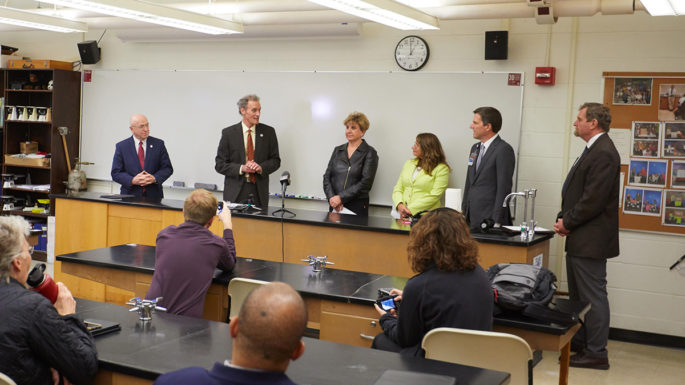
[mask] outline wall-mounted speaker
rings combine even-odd
[[[506,60],[508,55],[508,31],[485,31],[485,60]]]
[[[98,46],[96,41],[92,40],[78,43],[78,48],[82,63],[85,64],[96,64],[100,60],[101,52],[100,48]]]

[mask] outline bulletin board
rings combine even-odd
[[[682,133],[677,130],[685,125],[685,117],[681,117],[677,107],[680,100],[685,97],[685,73],[667,72],[604,72],[604,104],[610,108],[612,117],[611,129],[627,129],[631,131],[631,161],[629,165],[620,165],[624,177],[619,212],[619,228],[678,234],[685,234],[685,184],[684,171],[677,172],[685,167],[685,155],[680,149],[680,144],[685,144],[685,138],[680,142]],[[640,124],[651,125],[647,123],[639,123],[633,131],[633,122],[658,122],[660,129],[657,135],[659,142],[658,153],[641,150],[640,145],[651,140],[640,140],[645,132]],[[652,165],[665,168],[665,178],[659,178],[658,173],[636,176],[636,172],[643,164],[648,164],[651,172]],[[661,199],[658,216],[654,213],[656,205],[645,202],[647,195],[656,196],[661,189]],[[637,199],[626,200],[632,191],[632,197],[642,197],[642,203]],[[645,193],[641,196],[634,193],[641,190]],[[678,149],[672,151],[674,143],[678,144]],[[652,186],[648,185],[653,181],[656,185]]]

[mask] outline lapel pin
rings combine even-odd
[[[150,143],[149,148],[153,148],[153,145],[151,144]]]

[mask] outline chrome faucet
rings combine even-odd
[[[512,197],[520,196],[524,198],[524,217],[521,226],[521,240],[530,241],[534,237],[536,223],[534,217],[534,208],[537,189],[528,189],[521,192],[516,192],[508,194],[503,201],[503,207],[508,208],[510,201]],[[527,216],[528,212],[528,200],[531,199],[531,216],[529,221]]]
[[[523,191],[525,192],[516,192],[508,194],[505,198],[503,204],[503,208],[507,208],[508,209],[510,202],[511,198],[519,196],[524,198],[524,219],[523,223],[525,224],[527,220],[527,191]],[[522,232],[521,236],[523,237],[524,226],[523,225],[521,230]]]

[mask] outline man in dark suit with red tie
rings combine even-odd
[[[570,170],[562,188],[562,209],[554,226],[555,232],[566,239],[566,265],[569,295],[572,300],[590,302],[591,308],[585,318],[585,323],[573,339],[572,347],[577,353],[570,358],[570,366],[605,370],[609,368],[608,353],[606,347],[609,333],[610,313],[607,291],[606,270],[607,259],[619,255],[618,222],[620,163],[620,157],[608,133],[611,121],[610,108],[598,103],[586,103],[581,106],[574,124],[575,128],[574,134],[587,142],[585,149]]]
[[[261,111],[261,107],[259,97],[255,95],[247,95],[240,99],[237,104],[242,118],[241,122],[223,129],[215,160],[215,170],[225,176],[223,197],[224,201],[246,203],[252,198],[253,203],[258,207],[264,209],[269,205],[269,175],[277,170],[280,166],[280,159],[277,139],[274,128],[259,122]]]
[[[168,153],[162,140],[149,136],[149,123],[146,117],[140,114],[134,114],[130,120],[130,128],[132,136],[116,144],[112,165],[111,174],[113,180],[121,185],[120,194],[129,194],[139,197],[143,197],[151,201],[157,201],[163,199],[163,192],[162,183],[168,179],[173,172],[173,168]]]

